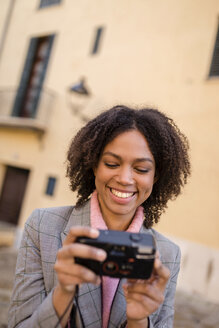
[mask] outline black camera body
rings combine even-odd
[[[131,233],[123,231],[107,230],[100,230],[99,238],[77,237],[76,242],[92,246],[103,249],[107,252],[107,257],[102,263],[94,260],[81,258],[75,258],[75,262],[88,268],[95,272],[98,275],[102,275],[117,278],[147,279],[151,276],[156,252],[156,244],[153,235],[149,233]]]

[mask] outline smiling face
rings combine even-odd
[[[142,204],[150,195],[153,187],[155,172],[155,162],[145,137],[137,130],[131,130],[120,134],[109,143],[105,147],[99,161],[97,168],[94,169],[95,179],[95,183],[99,201],[103,217],[107,225],[111,229],[117,229],[121,230],[126,228],[130,223],[138,206]]]

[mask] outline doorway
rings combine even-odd
[[[6,222],[17,226],[22,205],[25,192],[29,174],[30,170],[18,168],[17,167],[7,166],[3,183],[2,190],[0,197],[0,221]]]

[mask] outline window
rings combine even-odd
[[[99,50],[102,37],[103,33],[103,27],[98,27],[95,32],[95,36],[93,46],[91,53],[94,54],[96,54]]]
[[[45,77],[48,64],[53,43],[55,35],[46,36],[37,38],[31,38],[24,66],[23,71],[16,96],[12,113],[12,116],[31,118],[35,118],[38,105],[43,84]]]
[[[54,177],[49,177],[48,180],[46,190],[45,194],[46,193],[48,195],[52,196],[54,193],[54,191],[56,183],[56,178]]]
[[[219,28],[218,28],[215,44],[212,60],[211,65],[209,76],[219,76]]]
[[[60,3],[62,1],[60,0],[40,0],[40,3],[39,8],[42,8],[55,5]]]

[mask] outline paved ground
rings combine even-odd
[[[214,304],[206,301],[198,295],[190,295],[183,293],[178,292],[176,296],[175,317],[174,328],[219,328],[219,304]]]
[[[176,296],[176,310],[174,328],[219,328],[219,304],[213,304],[206,302],[198,296],[194,295],[188,295],[179,291]],[[7,314],[12,285],[13,285],[13,279],[15,267],[16,257],[16,252],[10,247],[0,247],[0,328],[7,328]]]
[[[15,269],[16,257],[16,253],[12,248],[8,247],[4,248],[0,248],[0,328],[7,328],[7,314],[8,308],[13,282],[13,278]]]

